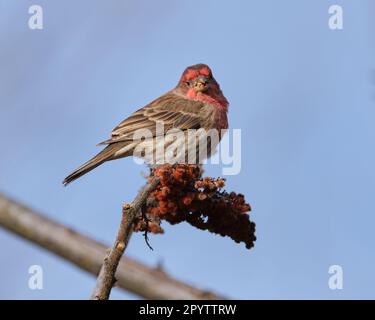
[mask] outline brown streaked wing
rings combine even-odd
[[[165,132],[173,128],[178,128],[182,130],[193,129],[198,129],[201,125],[201,119],[198,115],[204,106],[204,104],[198,101],[189,100],[173,93],[168,93],[135,112],[130,116],[124,120],[117,126],[113,129],[111,138],[99,144],[109,144],[121,141],[132,140],[133,138],[133,134],[139,129],[147,129],[151,131],[154,137],[156,134],[156,123],[159,122],[163,124]]]

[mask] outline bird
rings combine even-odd
[[[134,136],[138,130],[148,130],[151,134],[147,140],[155,152],[155,146],[160,135],[167,137],[166,133],[158,134],[157,125],[163,125],[164,132],[178,130],[186,134],[192,130],[217,130],[219,134],[219,142],[222,136],[221,131],[228,129],[228,101],[225,97],[209,66],[203,63],[199,63],[188,67],[184,70],[175,88],[169,91],[150,103],[136,111],[120,123],[112,130],[110,138],[98,144],[105,147],[102,151],[76,169],[63,180],[63,186],[67,185],[105,162],[134,155],[135,150],[146,140],[134,140]],[[208,151],[207,158],[214,153],[215,146],[207,147]],[[199,148],[188,144],[185,151],[189,151],[189,148]]]

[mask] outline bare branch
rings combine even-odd
[[[137,214],[141,213],[142,206],[144,206],[149,195],[159,183],[158,179],[154,178],[153,180],[145,185],[134,200],[131,205],[125,204],[122,210],[122,217],[116,239],[113,246],[104,260],[103,265],[98,276],[96,285],[91,296],[91,299],[96,300],[108,300],[110,295],[111,290],[115,282],[115,274],[120,260],[127,246],[133,230],[134,221]]]
[[[99,272],[107,250],[106,246],[79,233],[73,230],[55,222],[10,199],[4,195],[0,194],[0,226],[40,246],[69,261],[80,268],[89,272],[96,276]],[[164,272],[157,269],[150,268],[128,257],[124,257],[120,260],[116,275],[117,280],[116,285],[147,299],[225,299],[211,292],[199,289],[187,284],[174,279]]]

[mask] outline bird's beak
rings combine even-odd
[[[199,76],[194,82],[193,85],[194,89],[198,92],[203,92],[207,90],[208,88],[208,84],[209,80],[208,78],[203,76]]]

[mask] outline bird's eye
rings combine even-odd
[[[186,81],[185,84],[188,86],[190,86],[190,81]]]

